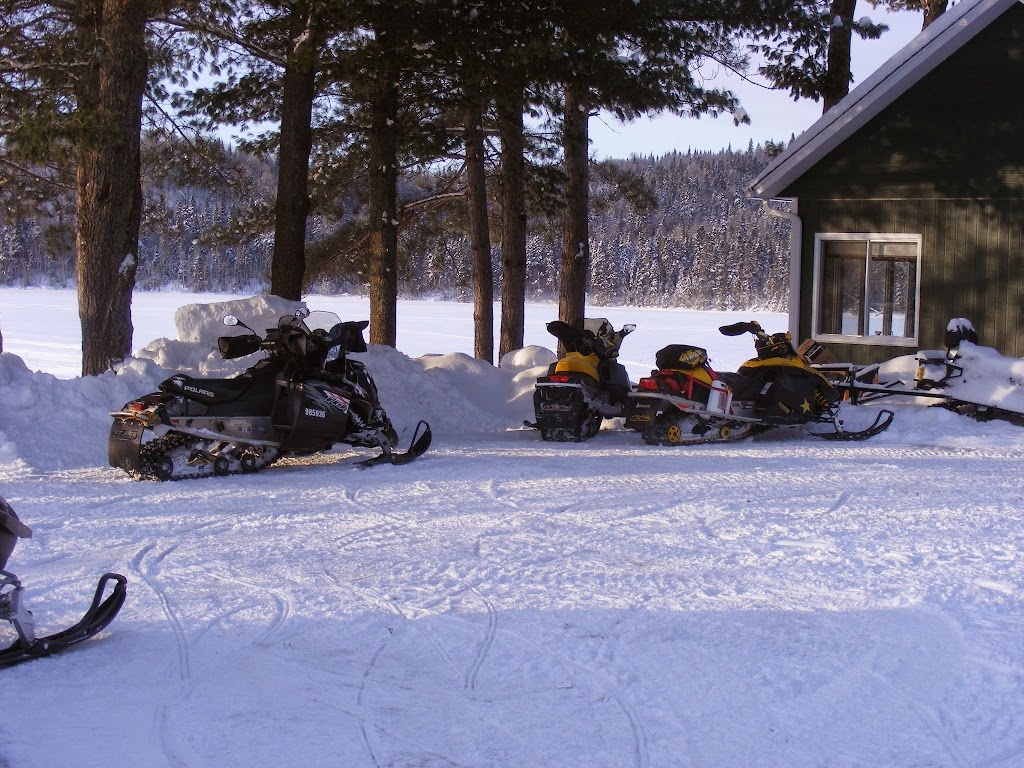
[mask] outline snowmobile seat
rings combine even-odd
[[[718,372],[719,378],[734,391],[734,401],[746,401],[755,400],[768,382],[762,373],[755,371],[745,373],[735,372]]]
[[[248,374],[226,379],[198,378],[180,374],[167,379],[158,386],[160,390],[167,393],[180,395],[207,405],[211,405],[234,401],[250,389],[254,378]]]
[[[610,403],[625,403],[628,394],[631,389],[628,374],[624,366],[614,360],[601,360],[598,370],[609,394]]]
[[[581,373],[593,378],[596,382],[601,380],[599,369],[600,361],[596,353],[584,354],[571,352],[555,364],[555,373]]]

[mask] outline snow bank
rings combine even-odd
[[[232,377],[256,361],[262,353],[238,360],[223,361],[216,350],[218,336],[247,331],[223,326],[223,317],[230,313],[261,333],[275,325],[279,316],[291,314],[303,304],[260,295],[247,299],[181,306],[175,314],[178,339],[155,339],[114,373],[61,380],[47,373],[32,373],[19,356],[8,353],[0,356],[0,392],[5,406],[0,412],[0,463],[37,471],[105,466],[111,412],[140,395],[157,390],[159,382],[178,372],[211,377]],[[412,358],[391,347],[372,345],[367,352],[353,356],[366,364],[378,387],[381,401],[398,431],[403,448],[420,420],[428,421],[438,442],[461,434],[495,432],[521,428],[523,421],[533,417],[532,397],[536,380],[556,358],[552,350],[534,345],[506,354],[497,368],[462,353],[430,354]],[[950,384],[948,390],[978,402],[1024,412],[1024,360],[1008,358],[991,349],[964,342],[960,345],[960,361],[965,373]],[[876,444],[925,439],[956,446],[961,416],[931,413],[925,418],[917,418],[932,401],[896,398],[883,404],[899,410],[891,430],[875,439]],[[912,381],[917,364],[914,356],[904,356],[880,367],[880,378]],[[847,414],[849,426],[874,417],[873,408]],[[1016,442],[1017,433],[1005,435]]]
[[[519,371],[540,367],[546,367],[557,361],[557,355],[551,350],[540,346],[532,345],[505,354],[500,360],[499,367],[504,370]]]
[[[959,347],[943,391],[955,397],[979,404],[992,406],[1024,414],[1024,359],[1007,357],[994,349],[963,341]],[[912,387],[922,357],[934,362],[925,363],[924,378],[936,381],[947,375],[944,350],[923,350],[913,355],[902,356],[886,362],[879,367],[879,381],[901,381]]]
[[[247,332],[242,328],[226,328],[223,323],[224,316],[233,315],[262,336],[267,329],[276,327],[279,317],[292,314],[297,310],[306,306],[305,302],[288,300],[270,295],[261,295],[250,298],[211,303],[185,305],[175,312],[176,335],[180,341],[210,346],[211,351],[216,351],[218,336]]]
[[[149,360],[129,360],[119,373],[109,372],[99,376],[59,379],[49,374],[31,372],[19,357],[6,353],[0,356],[0,391],[4,405],[0,412],[0,463],[21,462],[25,467],[41,471],[102,465],[107,464],[106,447],[110,424],[109,412],[140,394],[153,390],[167,374]]]

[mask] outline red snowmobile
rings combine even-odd
[[[721,326],[719,331],[728,337],[750,332],[754,337],[757,357],[744,363],[737,372],[717,372],[710,365],[706,350],[688,345],[670,345],[659,351],[656,357],[657,370],[639,381],[637,390],[630,393],[624,425],[641,432],[645,441],[652,444],[674,445],[735,440],[778,427],[822,423],[832,427],[831,431],[811,432],[817,437],[838,440],[856,440],[869,438],[885,430],[894,418],[891,411],[881,411],[869,428],[853,431],[847,430],[839,414],[840,395],[832,383],[806,361],[794,348],[789,332],[767,335],[756,321]]]

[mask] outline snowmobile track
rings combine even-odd
[[[182,684],[191,685],[191,666],[189,644],[181,623],[171,605],[165,589],[157,582],[156,576],[159,572],[159,566],[166,557],[177,548],[176,543],[153,557],[149,556],[158,545],[151,543],[139,551],[131,561],[131,568],[153,591],[168,622],[171,626],[175,640],[177,652],[177,675]]]
[[[470,591],[477,595],[484,604],[487,611],[487,624],[484,636],[478,647],[476,655],[465,677],[464,688],[471,690],[475,689],[477,677],[485,662],[496,635],[497,629],[497,612],[490,600],[484,596],[473,586]]]

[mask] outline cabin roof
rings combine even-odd
[[[760,173],[747,187],[748,195],[755,198],[775,199],[812,167],[983,30],[1015,4],[1024,0],[964,0],[945,12],[799,136]]]

